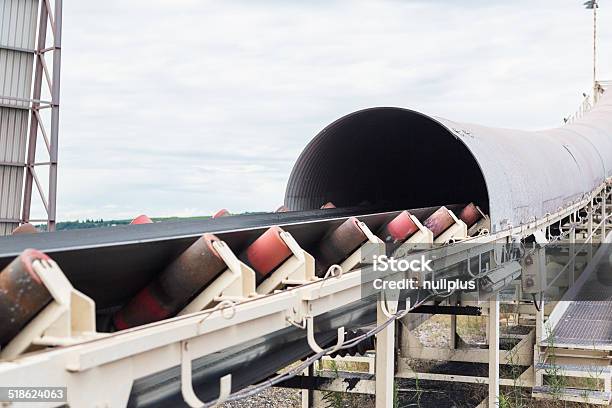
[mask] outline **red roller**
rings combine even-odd
[[[402,242],[418,231],[418,227],[411,218],[409,211],[403,211],[378,231],[378,236],[382,238],[385,243],[395,243]]]
[[[276,213],[280,213],[287,212],[289,211],[288,207],[287,207],[283,205],[279,207],[275,210]]]
[[[423,225],[432,231],[434,238],[435,238],[442,234],[446,230],[454,224],[454,220],[446,207],[442,207],[437,210],[430,216],[426,219]]]
[[[19,333],[19,331],[51,301],[51,295],[34,270],[32,265],[35,260],[50,260],[46,254],[32,249],[27,249],[0,272],[0,346],[4,346]]]
[[[142,214],[133,219],[130,223],[130,225],[150,224],[154,222],[147,216],[148,215]]]
[[[474,203],[470,203],[465,207],[462,210],[459,216],[460,219],[466,224],[468,228],[472,226],[478,222],[482,217],[482,215],[478,207]]]
[[[211,244],[218,239],[213,234],[204,234],[159,274],[148,286],[143,289],[122,309],[113,316],[114,327],[120,330],[161,320],[175,315],[183,308],[203,289],[227,267],[225,263]]]
[[[368,239],[358,224],[359,222],[355,217],[351,217],[325,236],[318,244],[312,253],[316,260],[315,267],[316,275],[320,277],[324,276],[329,267],[334,264],[339,264],[352,254],[358,248]]]
[[[38,231],[35,226],[29,223],[25,223],[17,227],[12,231],[12,235],[30,234],[37,233],[38,233]]]
[[[326,203],[322,206],[321,207],[320,209],[332,209],[337,207],[331,202],[328,202]]]
[[[241,254],[240,259],[254,269],[258,273],[260,277],[264,277],[281,265],[286,260],[293,254],[280,235],[283,231],[281,228],[275,226],[268,229],[260,236]]]
[[[212,218],[219,218],[223,217],[231,215],[230,214],[230,212],[226,209],[221,209],[212,216]]]

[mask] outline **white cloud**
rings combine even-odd
[[[580,94],[590,88],[591,15],[577,0],[543,1],[362,1],[176,1],[112,0],[100,4],[84,1],[65,2],[64,19],[59,193],[59,219],[128,217],[143,212],[152,216],[211,213],[224,206],[232,211],[272,210],[282,202],[285,183],[294,160],[309,140],[328,123],[356,109],[379,105],[408,107],[456,120],[504,127],[535,128],[557,126],[580,102]],[[601,67],[612,67],[612,31],[612,9],[604,4],[600,10]]]

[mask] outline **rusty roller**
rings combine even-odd
[[[133,225],[150,224],[154,222],[147,216],[148,215],[142,214],[134,218],[130,223],[130,225]]]
[[[38,233],[38,231],[35,226],[29,223],[25,223],[17,227],[12,231],[12,235],[30,234],[37,233]]]
[[[289,210],[289,208],[284,205],[282,205],[276,209],[275,212],[277,213],[281,213],[288,212]]]
[[[222,209],[218,211],[211,217],[214,219],[223,217],[231,215],[230,214],[230,212],[226,209]]]
[[[243,251],[239,258],[257,272],[258,276],[258,281],[260,281],[277,268],[293,254],[280,235],[284,231],[280,228],[275,226],[268,229]]]
[[[113,320],[116,329],[121,330],[165,319],[175,315],[197,295],[201,290],[224,270],[227,266],[212,245],[218,238],[211,234],[204,234],[168,266],[147,286],[138,293],[130,302],[114,315]]]
[[[470,203],[465,207],[462,210],[459,215],[459,218],[466,224],[468,228],[472,226],[478,222],[482,217],[482,215],[478,207],[474,203]]]
[[[315,258],[315,272],[317,276],[323,277],[331,265],[341,263],[366,241],[367,237],[358,225],[359,221],[355,217],[351,217],[325,236],[317,245],[312,254]]]
[[[419,230],[417,226],[412,219],[410,213],[407,211],[403,211],[381,228],[377,235],[387,244],[394,244],[403,242]]]
[[[46,254],[32,249],[27,249],[0,272],[0,346],[4,346],[19,333],[22,328],[46,306],[53,298],[34,270],[32,265],[35,260],[50,260]]]
[[[425,227],[432,231],[434,238],[435,238],[442,234],[446,230],[454,224],[454,220],[446,207],[441,207],[428,217],[423,224]]]

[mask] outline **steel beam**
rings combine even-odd
[[[488,329],[489,351],[489,360],[488,364],[489,368],[489,381],[488,388],[489,392],[488,399],[488,408],[499,407],[500,378],[499,369],[499,339],[500,335],[499,320],[499,295],[495,294],[489,301],[489,314],[488,318],[489,322]]]

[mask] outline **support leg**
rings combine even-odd
[[[450,324],[450,339],[449,346],[452,350],[457,348],[457,316],[455,315],[451,315],[450,318],[451,319]],[[453,295],[450,300],[450,304],[453,306],[457,306],[458,304],[456,295]]]
[[[593,205],[594,203],[592,197],[591,199],[589,208],[588,219],[588,232],[587,237],[591,237],[588,241],[588,259],[589,263],[592,260],[593,256],[593,236],[592,238],[593,230]]]
[[[489,408],[498,407],[499,403],[499,338],[500,334],[499,329],[499,305],[498,296],[496,293],[489,301],[489,383],[489,393],[488,404]]]
[[[604,189],[603,194],[602,207],[602,218],[603,222],[601,223],[602,225],[602,236],[601,240],[603,241],[605,239],[606,235],[606,227],[607,219],[606,221],[607,211],[606,205],[607,199],[607,189]]]
[[[569,285],[570,287],[574,284],[575,280],[575,259],[572,259],[574,257],[576,250],[576,233],[575,224],[577,217],[574,213],[570,219],[572,224],[570,232],[570,236],[569,238],[570,242],[570,246],[569,255],[571,260],[569,268]]]
[[[375,375],[376,383],[376,408],[393,408],[394,402],[394,381],[395,327],[395,321],[377,334],[376,341],[376,371]],[[379,301],[377,307],[377,324],[379,325],[383,323],[388,319],[382,310]]]

